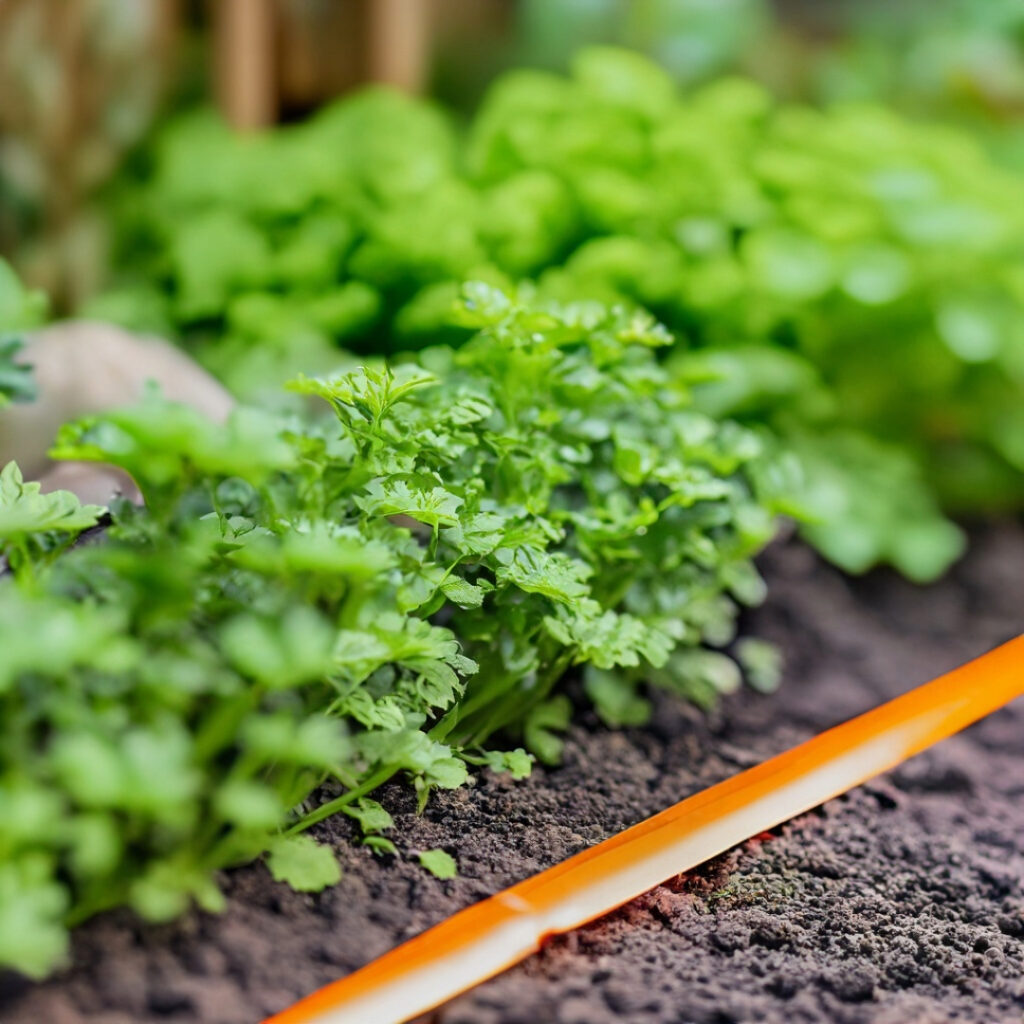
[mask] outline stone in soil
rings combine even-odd
[[[408,789],[391,784],[381,798],[395,813],[399,858],[378,858],[355,844],[350,821],[333,819],[317,830],[336,847],[346,872],[339,886],[315,896],[293,893],[257,865],[225,875],[229,909],[219,917],[195,913],[168,927],[143,926],[125,911],[106,915],[77,931],[72,969],[41,986],[0,978],[0,1020],[5,1024],[250,1024],[362,964],[467,904],[535,872],[696,791],[1011,638],[1024,628],[1024,529],[1006,526],[977,533],[970,556],[942,583],[924,590],[883,572],[850,582],[795,543],[778,546],[763,559],[772,598],[745,626],[782,646],[788,659],[787,680],[774,698],[740,693],[707,716],[667,695],[656,696],[654,720],[648,728],[608,732],[585,712],[569,738],[564,766],[519,783],[484,772],[463,790],[439,794],[419,818]],[[1019,702],[881,778],[648,893],[597,923],[548,943],[540,954],[435,1012],[434,1024],[729,1024],[735,1022],[834,1022],[840,1024],[968,1021],[989,1024],[1024,1020],[1024,705]],[[458,858],[460,877],[440,883],[417,865],[414,853],[439,846]]]

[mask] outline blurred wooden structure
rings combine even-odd
[[[20,273],[49,292],[58,310],[69,308],[92,289],[103,260],[102,226],[86,212],[85,202],[114,171],[127,150],[141,139],[156,113],[172,65],[181,13],[178,0],[0,0],[0,253],[15,257]]]
[[[209,61],[209,82],[228,121],[239,129],[257,129],[306,112],[366,82],[381,82],[418,92],[427,86],[435,41],[457,39],[455,47],[487,34],[500,36],[516,0],[0,0],[0,254],[12,260],[26,281],[49,292],[58,313],[75,308],[98,287],[107,259],[108,231],[89,203],[129,150],[146,135],[165,97],[182,77],[195,78],[194,47],[182,45],[190,38],[201,40]]]
[[[418,93],[427,85],[433,46],[437,36],[457,26],[462,33],[500,23],[512,5],[508,0],[210,0],[214,32],[214,77],[219,105],[230,123],[242,130],[267,126],[286,114],[302,113],[363,83],[380,82]]]

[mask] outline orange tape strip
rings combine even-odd
[[[964,666],[706,790],[558,864],[460,912],[348,976],[325,987],[264,1023],[269,1024],[398,1024],[438,1006],[535,952],[547,936],[574,928],[603,915],[662,882],[877,775],[1024,694],[1024,639],[1023,635]]]

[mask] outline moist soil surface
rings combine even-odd
[[[126,911],[105,915],[76,932],[72,968],[40,986],[0,976],[1,1024],[252,1024],[476,900],[570,855],[661,808],[1006,641],[1024,628],[1024,528],[1007,526],[976,532],[970,555],[939,585],[922,590],[884,572],[851,582],[794,542],[777,545],[762,561],[772,598],[744,627],[781,645],[787,657],[786,682],[773,698],[739,692],[708,716],[668,695],[656,696],[653,722],[646,728],[610,732],[585,712],[567,742],[564,765],[519,783],[484,772],[463,790],[438,794],[421,817],[407,788],[390,784],[380,798],[395,813],[398,857],[378,857],[356,844],[348,820],[328,821],[317,832],[337,848],[345,873],[339,886],[315,896],[293,893],[257,865],[225,875],[228,909],[216,917],[196,912],[172,926],[143,926]],[[434,1013],[433,1024],[667,1024],[751,1022],[830,1022],[839,1024],[968,1021],[989,1024],[1024,1021],[1024,703],[1018,702],[889,774],[663,885],[597,923],[549,942],[541,953]],[[457,857],[460,876],[438,882],[417,864],[414,852],[440,847]]]

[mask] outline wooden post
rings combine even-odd
[[[273,124],[277,115],[277,83],[275,51],[275,0],[213,0],[216,47],[216,88],[220,107],[230,125],[240,130],[254,130]]]
[[[371,80],[389,84],[413,92],[421,92],[426,83],[431,40],[432,0],[368,0],[371,10],[369,47],[370,51],[369,71]]]

